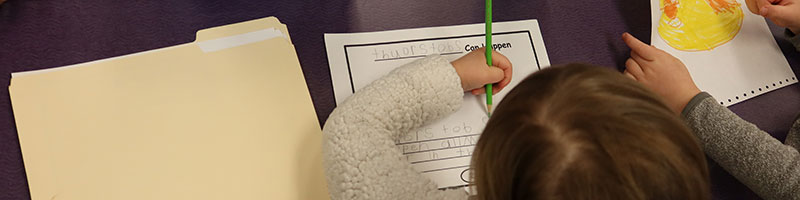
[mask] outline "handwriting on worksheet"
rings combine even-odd
[[[378,46],[374,48],[372,53],[375,61],[381,61],[401,59],[412,58],[417,58],[424,57],[431,54],[439,54],[443,55],[460,54],[464,52],[459,48],[461,41],[455,40],[450,41],[443,41],[423,42],[405,45],[383,46]]]
[[[336,102],[340,103],[355,92],[394,69],[417,59],[433,54],[438,54],[449,60],[454,60],[469,52],[486,46],[483,24],[354,34],[326,34],[326,39]],[[464,97],[462,107],[453,114],[441,120],[430,122],[426,125],[403,135],[394,142],[402,153],[402,157],[410,163],[413,168],[438,184],[440,188],[467,186],[469,179],[469,167],[473,150],[488,119],[486,114],[483,100],[485,96],[475,96],[468,93]],[[507,88],[495,95],[495,99],[499,102],[505,94],[523,78],[549,64],[537,23],[534,19],[523,21],[495,23],[492,48],[504,54],[514,64],[512,81]]]
[[[463,42],[459,40],[455,40],[453,41],[423,42],[424,43],[413,44],[395,47],[377,47],[373,49],[372,56],[374,57],[374,61],[382,61],[412,58],[420,58],[432,54],[448,55],[459,54],[479,49],[485,47],[485,43],[475,44],[460,44]],[[512,48],[511,43],[508,42],[504,43],[496,43],[491,46],[496,50]]]
[[[463,122],[459,124],[443,124],[437,127],[433,127],[429,126],[415,130],[401,137],[396,143],[401,149],[405,157],[412,165],[416,164],[471,156],[473,149],[477,142],[480,130],[473,125]],[[442,168],[420,170],[424,173],[427,173],[436,171]],[[482,123],[484,124],[488,121],[488,117],[482,117]]]

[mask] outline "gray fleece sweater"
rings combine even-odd
[[[460,108],[464,94],[459,77],[450,62],[436,54],[400,67],[358,91],[337,107],[328,118],[323,129],[323,162],[330,194],[333,200],[344,199],[467,199],[466,190],[438,190],[436,184],[412,168],[410,163],[402,157],[400,149],[396,147],[394,142],[404,135],[428,122],[448,116]]]
[[[682,116],[698,138],[705,153],[727,171],[763,198],[768,199],[800,199],[800,157],[798,150],[798,144],[800,144],[797,135],[800,130],[800,124],[796,121],[789,133],[785,144],[779,141],[754,125],[742,119],[725,107],[721,106],[708,94],[703,92],[693,98],[682,112]]]
[[[682,116],[698,138],[706,154],[732,175],[755,192],[764,199],[800,199],[800,154],[797,150],[800,146],[800,138],[798,134],[800,130],[800,122],[796,119],[788,134],[785,143],[779,141],[754,125],[742,119],[725,107],[721,106],[707,93],[703,92],[695,96],[687,105],[682,112]],[[796,36],[787,29],[786,36],[800,52],[800,36]]]

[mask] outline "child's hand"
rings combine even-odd
[[[691,77],[685,65],[678,59],[664,51],[649,45],[645,44],[628,33],[624,33],[622,37],[623,41],[631,48],[631,57],[626,62],[626,69],[623,73],[641,83],[662,97],[667,105],[677,113],[681,113],[688,102],[696,95],[700,92]]]
[[[512,77],[512,65],[506,57],[498,52],[493,51],[492,58],[493,67],[489,67],[486,63],[485,52],[485,48],[480,48],[469,53],[451,63],[461,79],[461,84],[464,91],[470,91],[474,95],[486,93],[484,85],[491,83],[494,84],[492,88],[494,93],[498,92],[508,85]]]
[[[748,6],[753,13],[761,15],[769,19],[777,25],[783,27],[787,28],[797,35],[800,30],[800,0],[746,0]],[[751,6],[757,6],[757,9],[752,8]]]
[[[745,0],[746,5],[750,12],[751,12],[758,15],[759,13],[759,4],[762,2],[756,2],[762,0]]]

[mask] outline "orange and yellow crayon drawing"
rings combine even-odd
[[[658,34],[668,45],[678,50],[685,51],[702,51],[711,50],[732,40],[738,33],[741,28],[743,19],[743,15],[740,3],[735,0],[660,0],[662,13],[658,25]]]

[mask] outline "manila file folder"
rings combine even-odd
[[[294,48],[289,39],[286,26],[272,17],[198,31],[195,42],[135,54],[53,69],[13,74],[9,88],[32,199],[329,199],[322,167],[321,148],[322,135]]]

